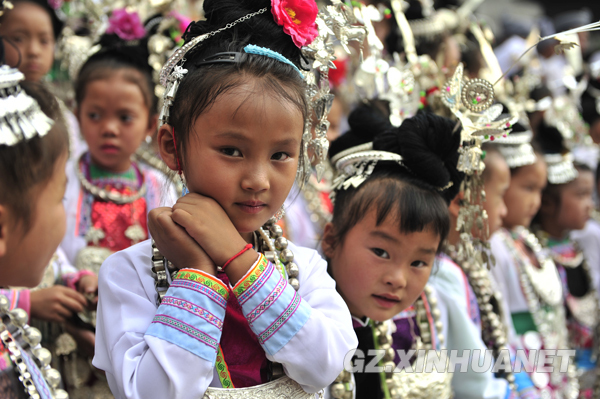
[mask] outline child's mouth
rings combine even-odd
[[[118,152],[119,150],[119,148],[113,145],[103,145],[99,148],[105,153],[113,154]]]
[[[373,294],[372,296],[379,305],[385,308],[391,308],[399,304],[401,300],[389,298],[386,297]]]
[[[254,214],[258,213],[264,209],[264,208],[268,205],[259,201],[246,201],[244,202],[236,203],[241,209],[242,211],[250,214]]]

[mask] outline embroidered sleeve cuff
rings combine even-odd
[[[208,361],[214,362],[222,331],[227,302],[229,295],[228,288],[217,278],[201,271],[190,269],[182,269],[177,274],[157,311],[153,321],[145,334],[162,339],[183,348]]]
[[[286,278],[261,254],[257,261],[246,275],[234,286],[233,291],[251,328],[258,338],[260,343],[268,354],[273,355],[279,351],[304,325],[310,316],[311,309],[288,283]]]

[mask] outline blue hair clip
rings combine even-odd
[[[250,44],[244,47],[244,52],[250,54],[263,55],[287,64],[291,66],[298,72],[302,79],[304,79],[304,76],[298,67],[285,57],[281,54],[270,49]]]

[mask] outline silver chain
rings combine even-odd
[[[205,40],[221,32],[230,28],[255,16],[263,13],[267,11],[267,8],[265,7],[253,13],[247,14],[244,16],[232,22],[227,24],[223,27],[214,31],[210,32],[206,37]]]

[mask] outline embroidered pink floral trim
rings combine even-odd
[[[271,10],[277,24],[282,26],[285,33],[291,36],[296,46],[301,47],[310,44],[318,34],[318,30],[315,22],[318,13],[318,9],[315,0],[271,0]]]

